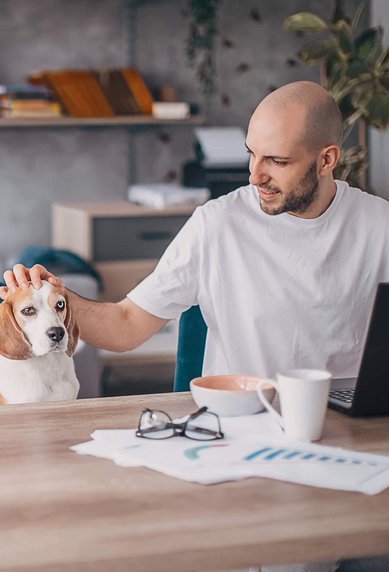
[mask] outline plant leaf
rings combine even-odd
[[[345,55],[349,55],[353,52],[353,48],[352,33],[350,26],[345,20],[339,20],[333,27],[337,36],[341,50]]]
[[[368,2],[367,0],[363,0],[359,5],[355,12],[351,25],[352,33],[355,34],[357,30],[362,16],[364,11],[366,10]]]
[[[385,129],[389,124],[389,93],[382,90],[376,90],[373,94],[369,102],[367,102],[367,118],[368,122],[379,129]]]
[[[308,12],[301,12],[290,16],[285,20],[283,26],[285,30],[293,31],[297,31],[309,33],[313,33],[321,31],[328,29],[327,23],[319,17],[312,13]]]
[[[389,71],[389,49],[388,47],[385,51],[385,55],[382,56],[382,60],[381,67],[386,70],[387,68]]]
[[[369,71],[369,69],[365,62],[358,60],[354,60],[350,62],[346,68],[345,72],[348,78],[357,78],[363,73],[365,73]]]
[[[355,40],[355,54],[356,58],[360,60],[365,62],[367,61],[372,62],[379,53],[381,48],[383,31],[381,26],[369,28],[361,33]]]
[[[389,90],[389,72],[386,72],[380,76],[379,80],[382,86],[387,90]]]
[[[344,0],[335,0],[334,2],[333,13],[331,17],[331,22],[334,24],[340,20],[344,20],[349,23],[349,20],[345,12],[344,7]]]
[[[313,64],[323,60],[338,50],[339,46],[337,40],[332,36],[328,36],[330,37],[319,39],[321,40],[315,40],[307,44],[299,51],[298,55],[300,59],[304,62],[308,64]]]

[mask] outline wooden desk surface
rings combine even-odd
[[[69,446],[89,439],[90,433],[97,428],[126,428],[135,426],[141,409],[146,405],[166,409],[173,415],[183,414],[195,409],[189,394],[174,394],[82,400],[76,402],[12,405],[0,408],[1,433],[0,508],[0,570],[15,571],[129,571],[133,572],[168,571],[215,571],[258,564],[283,563],[389,553],[389,490],[374,496],[314,488],[258,478],[209,486],[199,485],[171,478],[144,468],[123,469],[110,461],[87,456],[80,456],[69,450]],[[389,418],[351,419],[330,410],[327,418],[323,443],[389,455]]]

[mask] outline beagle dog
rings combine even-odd
[[[76,348],[79,336],[79,329],[70,308],[65,289],[52,286],[48,281],[43,281],[42,287],[37,291],[31,286],[27,289],[17,288],[0,306],[0,403],[21,403],[43,401],[52,401],[76,399],[80,385],[75,374],[72,356]]]

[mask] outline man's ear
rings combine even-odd
[[[335,168],[339,160],[340,154],[340,149],[337,145],[332,145],[322,150],[321,157],[320,156],[319,174],[323,176],[323,175],[327,175],[331,173]]]
[[[31,345],[16,321],[13,313],[11,304],[7,302],[0,303],[0,354],[9,359],[14,360],[25,360],[33,357]]]
[[[80,333],[78,325],[73,312],[69,301],[69,297],[65,293],[66,307],[66,315],[64,324],[67,331],[69,340],[67,350],[66,352],[69,357],[72,357],[76,349],[79,338]]]

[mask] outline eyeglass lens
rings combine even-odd
[[[220,430],[219,424],[217,416],[211,413],[205,412],[198,416],[193,419],[189,419],[187,423],[185,432],[186,436],[192,439],[201,440],[208,440],[215,439]]]
[[[174,436],[174,426],[170,417],[165,413],[161,411],[144,411],[141,417],[139,425],[139,429],[145,437],[152,439],[165,439]]]

